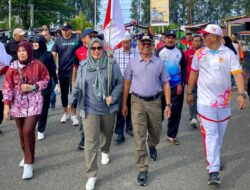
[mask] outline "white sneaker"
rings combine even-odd
[[[39,140],[43,140],[45,138],[44,133],[37,132],[37,139]]]
[[[20,168],[24,167],[24,158],[20,161],[19,166],[20,167],[22,167]]]
[[[27,179],[32,178],[33,174],[33,169],[32,164],[24,164],[24,167],[22,179]]]
[[[71,117],[72,123],[73,121],[73,126],[78,126],[79,124],[79,122],[76,115],[72,115]]]
[[[198,127],[198,122],[196,118],[194,118],[190,121],[190,125],[195,128]]]
[[[69,118],[69,114],[66,112],[65,112],[62,117],[60,121],[62,123],[66,123],[67,122]]]
[[[85,188],[86,186],[86,190],[94,190],[97,178],[95,177],[90,177],[87,182]]]
[[[102,159],[101,157],[101,162],[103,165],[107,165],[109,163],[110,159],[109,158],[109,154],[105,153],[102,152],[101,155]]]

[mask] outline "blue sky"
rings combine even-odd
[[[130,16],[130,10],[131,4],[131,0],[120,0],[121,7],[122,9],[122,13],[124,21],[124,23],[127,23],[131,21]],[[101,14],[100,19],[101,19],[97,26],[101,24],[103,24],[106,12],[107,4],[108,0],[102,0],[101,5],[103,6],[100,8]]]

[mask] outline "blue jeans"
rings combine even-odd
[[[52,86],[50,99],[50,103],[51,105],[55,105],[56,103],[56,95],[54,91],[55,86],[56,86],[53,80],[52,82]]]

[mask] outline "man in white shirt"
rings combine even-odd
[[[234,76],[238,90],[238,95],[237,100],[239,109],[244,109],[246,105],[246,96],[244,92],[244,82],[242,74],[242,69],[238,59],[234,53],[228,48],[222,45],[221,39],[223,34],[221,29],[218,25],[210,24],[204,29],[199,32],[203,34],[205,47],[197,50],[193,58],[187,91],[187,103],[192,106],[193,100],[192,91],[198,78],[198,99],[197,103],[198,115],[200,116],[200,120],[201,131],[205,149],[206,160],[208,164],[207,169],[209,174],[208,185],[216,185],[221,183],[219,172],[221,167],[220,156],[221,147],[223,142],[223,137],[228,124],[228,121],[231,115],[231,111],[230,107],[232,95],[231,88],[231,74]]]

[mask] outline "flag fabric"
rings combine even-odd
[[[125,32],[125,28],[123,20],[121,8],[120,4],[120,0],[109,0],[108,3],[106,14],[103,27],[104,29],[104,40],[108,43],[109,43],[111,48],[113,49],[116,45],[120,43],[120,42],[124,36]]]

